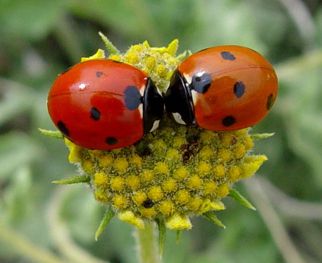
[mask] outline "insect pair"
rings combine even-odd
[[[48,108],[50,116],[57,128],[68,138],[76,144],[89,149],[108,150],[129,146],[140,140],[145,134],[155,130],[164,114],[164,107],[177,123],[188,125],[196,125],[205,129],[216,131],[236,130],[252,126],[264,118],[272,106],[277,95],[278,83],[276,74],[271,64],[257,52],[248,48],[239,46],[219,46],[205,49],[191,55],[180,64],[174,73],[169,86],[165,94],[161,95],[150,78],[142,71],[130,65],[107,59],[91,60],[77,64],[57,77],[48,95]]]

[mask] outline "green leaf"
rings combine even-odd
[[[255,211],[256,209],[251,203],[250,201],[249,201],[242,195],[236,190],[235,189],[231,189],[229,195],[231,197],[236,201],[242,205],[247,208]]]
[[[62,133],[58,131],[55,131],[39,128],[38,129],[42,135],[44,135],[50,137],[59,139],[63,139],[63,137]]]
[[[65,185],[70,184],[85,183],[89,183],[90,181],[90,176],[86,175],[77,175],[75,176],[63,179],[57,180],[52,181],[52,183],[56,184],[60,184]]]
[[[218,218],[214,212],[207,212],[202,215],[207,219],[207,220],[220,227],[225,228],[227,227],[218,219]]]
[[[275,133],[255,133],[257,134],[252,134],[250,135],[253,140],[260,140],[269,138],[273,136],[274,136]]]
[[[95,240],[97,241],[99,237],[103,232],[106,228],[112,218],[114,217],[115,213],[110,206],[106,211],[104,215],[102,220],[101,220],[100,224],[95,233]]]

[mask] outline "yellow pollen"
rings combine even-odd
[[[171,148],[167,151],[166,156],[166,158],[171,161],[172,160],[179,160],[181,157],[178,151],[178,150]]]
[[[191,199],[187,205],[187,207],[191,210],[195,212],[198,211],[203,202],[203,199],[199,197],[193,197],[195,198],[191,198]]]
[[[202,160],[208,160],[212,157],[214,156],[214,151],[210,148],[212,147],[206,146],[205,146],[200,150],[199,155]]]
[[[103,189],[95,189],[94,195],[96,200],[101,201],[99,202],[107,203],[109,201],[108,197],[106,193]]]
[[[179,148],[186,143],[186,141],[184,137],[182,137],[176,136],[175,138],[174,136],[173,143],[173,147],[175,148]]]

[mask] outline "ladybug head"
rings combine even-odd
[[[151,132],[158,128],[159,124],[164,112],[164,104],[163,99],[158,90],[151,79],[149,78],[147,82],[146,88],[144,92],[143,99],[143,107],[144,129],[144,133],[145,133]]]
[[[188,84],[186,80],[178,70],[176,70],[173,75],[171,79],[169,87],[166,92],[164,96],[166,111],[171,114],[173,118],[177,123],[186,125],[190,125],[194,124],[194,120],[193,107],[191,92]]]

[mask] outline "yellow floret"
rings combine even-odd
[[[114,176],[116,177],[112,177],[110,181],[110,185],[112,190],[117,191],[122,191],[124,188],[125,181],[124,180],[121,176]]]
[[[93,162],[90,161],[92,160],[83,160],[82,165],[82,167],[85,172],[89,174],[93,173],[94,169],[95,171],[95,166]]]
[[[151,218],[155,217],[157,213],[155,209],[156,208],[151,207],[153,208],[146,208],[142,207],[141,209],[140,207],[140,212],[142,216],[147,218]]]
[[[179,148],[186,143],[186,141],[184,137],[182,136],[176,136],[175,138],[174,136],[173,143],[173,147],[178,149]]]
[[[202,206],[203,200],[203,199],[199,197],[193,197],[195,198],[191,198],[189,202],[185,205],[192,211],[197,212],[200,208],[201,204]]]
[[[170,160],[175,161],[179,160],[181,157],[178,151],[178,150],[171,148],[167,151],[166,155],[166,159]]]
[[[200,161],[197,167],[198,174],[202,175],[203,176],[208,174],[211,170],[211,165],[208,163],[204,161]]]
[[[204,193],[207,194],[211,194],[215,193],[215,192],[217,188],[217,184],[213,181],[208,181],[210,182],[206,182],[204,185]]]
[[[186,167],[184,166],[182,166],[178,168],[174,171],[174,177],[179,180],[183,180],[187,177],[189,173]]]
[[[200,150],[199,155],[202,160],[208,160],[214,156],[214,152],[212,148],[208,146],[205,146]]]
[[[237,144],[233,150],[234,152],[235,157],[238,159],[243,158],[246,153],[246,149],[244,145],[240,143],[241,144]]]
[[[166,227],[173,230],[188,230],[192,228],[192,225],[190,220],[188,216],[176,214],[172,216],[166,221]]]
[[[191,189],[195,189],[194,190],[200,189],[200,188],[202,184],[202,180],[198,175],[195,175],[191,176],[187,182],[187,187]]]
[[[126,178],[126,183],[132,191],[133,190],[137,190],[140,186],[140,177],[135,175],[131,175]]]
[[[96,186],[97,187],[106,187],[108,184],[108,177],[105,173],[101,172],[97,172],[96,174],[95,172],[94,179],[94,183]]]
[[[114,159],[112,155],[102,155],[99,159],[99,165],[106,168],[112,165]]]
[[[215,165],[213,169],[214,173],[216,177],[217,178],[221,178],[225,176],[225,170],[226,170],[224,165],[220,164],[216,165]]]
[[[228,175],[231,180],[233,181],[237,181],[240,177],[241,171],[239,167],[237,166],[232,166],[228,171]]]
[[[101,202],[105,203],[109,201],[109,199],[106,193],[103,189],[95,189],[94,194],[95,199]]]
[[[191,197],[188,191],[184,189],[180,190],[176,193],[175,197],[176,203],[180,204],[181,205],[185,204],[189,202]]]
[[[153,180],[154,176],[154,175],[153,171],[149,170],[143,170],[140,176],[142,181],[145,182],[149,182]]]
[[[160,202],[159,206],[159,210],[163,215],[168,216],[172,214],[175,209],[173,202],[169,201],[171,200],[166,200],[161,202]]]
[[[134,215],[135,214],[131,211],[126,211],[122,212],[119,212],[118,214],[118,218],[123,221],[131,224],[135,226],[140,229],[144,229],[144,221],[140,218]]]
[[[160,162],[156,163],[156,164],[154,168],[154,171],[159,174],[167,174],[169,173],[169,169],[168,165],[164,162]]]
[[[129,165],[127,160],[125,159],[127,158],[119,158],[115,159],[115,160],[113,165],[116,170],[117,171],[121,174],[125,173],[127,171],[128,165]]]
[[[128,206],[128,202],[127,198],[123,195],[116,194],[115,196],[114,194],[113,200],[112,198],[113,204],[114,206],[119,209],[124,209]]]
[[[171,178],[170,178],[166,180],[162,183],[162,189],[167,193],[176,191],[178,186],[177,187],[177,183],[175,179]]]
[[[154,57],[150,56],[149,56],[145,58],[144,63],[146,68],[150,70],[151,70],[155,67],[156,63],[156,59]]]
[[[254,147],[254,143],[251,137],[249,136],[248,135],[245,139],[245,142],[244,142],[246,150],[249,150],[253,148]]]
[[[230,189],[228,184],[223,184],[217,187],[219,188],[216,189],[216,193],[218,197],[222,198],[228,195],[229,193],[229,189]]]
[[[152,186],[148,191],[147,195],[148,195],[149,198],[153,201],[158,201],[162,199],[164,195],[162,190],[160,186]]]
[[[132,197],[132,200],[138,205],[142,205],[143,203],[147,198],[147,196],[145,192],[139,191],[137,193],[136,191]]]
[[[137,166],[137,167],[141,167],[142,165],[142,159],[139,155],[135,154],[132,156],[131,156],[130,160],[129,160],[131,164],[133,164]]]
[[[218,152],[218,159],[220,159],[225,162],[227,162],[231,160],[231,151],[229,149],[221,148]]]

